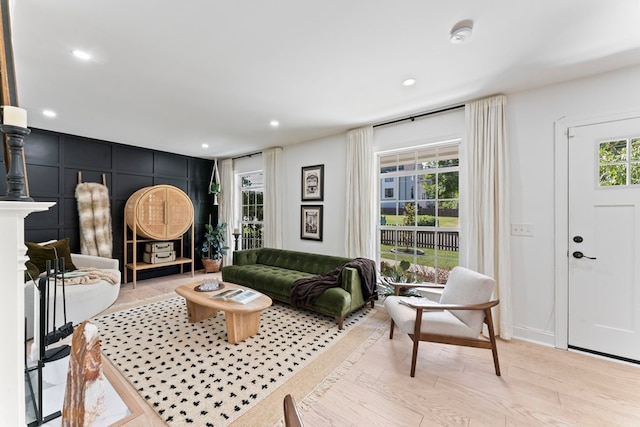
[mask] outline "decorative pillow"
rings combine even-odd
[[[26,269],[24,273],[24,277],[25,283],[33,279],[33,280],[37,280],[38,277],[40,272],[38,268],[34,263],[30,261],[26,261],[25,265]]]
[[[51,259],[51,265],[53,269],[53,261],[57,258],[64,258],[65,271],[72,271],[77,269],[72,262],[70,253],[69,242],[69,238],[65,238],[54,242],[43,245],[31,242],[25,242],[27,249],[27,255],[32,263],[37,267],[40,273],[46,271],[46,261]]]

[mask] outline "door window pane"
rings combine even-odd
[[[615,186],[626,185],[626,164],[615,164],[611,165],[600,165],[600,186]]]
[[[635,163],[631,164],[631,184],[634,185],[640,184],[640,163]]]
[[[599,153],[600,163],[606,163],[626,161],[627,157],[627,140],[618,140],[616,141],[612,141],[604,142],[600,143],[600,148]]]
[[[632,185],[640,185],[640,136],[628,139],[619,139],[601,142],[598,145],[598,183],[600,187],[614,187]]]
[[[638,138],[633,138],[631,141],[631,161],[640,161],[640,137]]]

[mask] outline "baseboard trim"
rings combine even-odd
[[[514,326],[513,337],[523,341],[525,341],[550,347],[555,347],[555,335],[548,331],[537,330],[523,327]]]

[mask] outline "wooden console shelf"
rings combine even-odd
[[[173,261],[162,263],[158,263],[154,264],[142,262],[142,261],[135,263],[127,263],[126,268],[133,270],[143,270],[157,268],[167,266],[177,265],[191,263],[193,262],[192,258],[186,258],[180,257]]]
[[[128,279],[128,270],[132,272],[133,288],[136,288],[137,271],[179,265],[181,274],[185,264],[191,264],[191,275],[194,276],[194,212],[193,205],[189,197],[178,188],[168,185],[158,185],[150,187],[145,187],[135,192],[128,200],[125,207],[124,246],[124,256],[123,283],[126,284]],[[153,241],[178,241],[177,258],[173,261],[158,263],[150,263],[139,261],[138,244]],[[184,235],[190,231],[190,257],[185,257],[183,241]],[[131,257],[129,257],[129,245],[131,245]]]

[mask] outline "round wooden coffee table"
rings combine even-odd
[[[261,311],[273,304],[271,298],[263,294],[257,298],[244,304],[212,298],[213,296],[229,289],[239,289],[257,291],[232,283],[224,282],[224,288],[216,291],[206,292],[200,292],[193,289],[202,282],[178,286],[175,290],[177,294],[186,299],[188,323],[194,323],[217,315],[218,310],[225,312],[226,329],[228,342],[234,344],[258,333]]]

